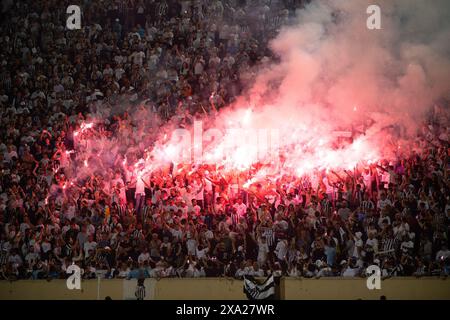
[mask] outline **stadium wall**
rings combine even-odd
[[[381,284],[381,290],[367,290],[365,279],[344,279],[340,278],[314,279],[301,279],[283,278],[280,283],[280,291],[281,299],[295,300],[308,299],[335,299],[352,300],[359,299],[368,300],[379,299],[381,295],[385,295],[388,299],[401,299],[450,300],[450,279],[424,278],[398,278],[383,280]],[[82,281],[81,290],[68,290],[65,280],[54,280],[50,281],[40,280],[0,281],[0,300],[22,299],[62,300],[94,300],[98,299],[102,300],[109,295],[113,300],[134,299],[134,291],[136,287],[136,280],[115,280],[101,280],[99,284],[97,280],[88,280]],[[241,300],[246,299],[243,290],[243,282],[238,280],[221,278],[205,278],[201,279],[146,279],[145,284],[147,291],[146,300],[162,300],[166,299],[177,300]]]
[[[123,280],[115,280],[102,280],[99,287],[97,280],[85,280],[81,282],[81,290],[71,290],[67,289],[66,280],[54,280],[50,281],[42,280],[31,280],[7,281],[0,281],[0,300],[16,300],[20,299],[27,300],[94,300],[99,299],[103,300],[107,296],[119,300],[123,299]]]
[[[281,298],[289,300],[318,299],[339,299],[350,300],[359,299],[368,300],[379,299],[383,295],[392,300],[416,300],[420,299],[427,300],[450,300],[450,279],[426,278],[392,278],[381,281],[381,290],[368,290],[366,284],[366,279],[355,278],[349,279],[336,278],[318,279],[293,279],[289,278],[281,281]]]

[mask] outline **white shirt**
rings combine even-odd
[[[189,208],[188,211],[189,212],[193,212],[196,214],[194,215],[199,215],[201,208],[199,205],[195,205],[195,206],[190,205],[188,208]]]
[[[267,255],[269,251],[268,243],[258,242],[258,256],[257,258],[258,262],[262,263],[266,263],[265,262],[267,258]]]
[[[194,239],[188,239],[186,243],[186,245],[188,250],[188,254],[193,255],[197,254],[196,253],[196,251],[197,241]]]
[[[116,80],[120,80],[122,76],[125,72],[123,68],[116,68],[114,73],[115,73]]]
[[[46,253],[51,250],[51,244],[49,242],[45,241],[42,244],[42,250],[45,254]]]
[[[380,228],[383,226],[383,220],[387,220],[388,225],[392,224],[391,223],[390,218],[389,216],[380,216],[380,218],[378,220],[378,224]]]
[[[140,195],[145,194],[145,185],[143,181],[139,176],[136,182],[136,188],[135,195],[142,194]]]
[[[262,269],[258,269],[257,271],[252,268],[252,270],[250,270],[249,274],[256,277],[263,277],[264,275],[264,271]]]
[[[366,174],[366,173],[363,172],[362,174],[364,185],[368,188],[372,187],[371,186],[371,178],[372,180],[370,172]]]
[[[274,224],[274,228],[276,229],[280,229],[284,231],[286,231],[288,229],[289,225],[285,220],[281,220],[279,221],[275,221]]]
[[[150,257],[150,253],[149,252],[145,253],[144,252],[140,254],[138,258],[138,262],[141,263],[143,263],[145,261],[149,261]]]
[[[247,206],[243,203],[240,204],[236,203],[233,207],[235,208],[237,213],[239,216],[243,216],[245,215],[247,210]]]
[[[360,256],[360,252],[358,250],[359,247],[361,249],[363,245],[363,241],[362,240],[355,237],[355,239],[354,237],[355,243],[353,253],[353,257],[355,257],[359,258]]]
[[[344,271],[343,276],[346,277],[355,277],[357,274],[358,269],[356,268],[352,269],[354,268],[349,267]]]
[[[408,223],[403,223],[393,228],[394,235],[401,234],[399,235],[404,236],[410,230],[409,225]]]
[[[279,241],[277,244],[275,251],[276,255],[279,260],[285,260],[287,253],[287,245],[285,241]]]
[[[194,70],[195,75],[199,75],[203,73],[203,64],[201,62],[197,62],[195,65]]]
[[[25,259],[30,266],[34,261],[35,263],[38,257],[38,254],[34,252],[29,252],[25,257]]]
[[[333,186],[330,185],[327,177],[325,177],[323,178],[323,182],[325,185],[326,189],[326,193],[328,194],[332,194],[334,190]]]
[[[183,233],[181,230],[172,229],[171,227],[170,231],[173,237],[178,239],[181,240]]]
[[[373,248],[374,252],[377,252],[378,250],[378,240],[375,238],[371,239],[367,239],[366,244],[368,246],[372,248]]]
[[[145,53],[141,51],[133,53],[131,57],[133,61],[133,63],[141,66],[145,57]]]
[[[95,229],[94,225],[90,224],[87,227],[86,232],[88,236],[96,234],[95,233]]]
[[[378,200],[377,206],[382,210],[388,205],[392,206],[392,204],[390,200],[386,198],[385,200]]]
[[[201,250],[197,249],[196,250],[196,255],[198,259],[201,259],[206,258],[206,255],[209,250],[207,249],[209,248],[205,248]]]
[[[196,200],[203,201],[204,195],[204,190],[202,185],[197,183],[198,182],[194,182],[193,185],[193,186],[195,197]]]
[[[84,248],[85,256],[88,257],[89,255],[89,251],[91,250],[95,250],[97,246],[97,243],[95,241],[89,242],[91,241],[88,241],[84,243]]]

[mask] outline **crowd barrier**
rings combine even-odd
[[[280,282],[280,298],[290,300],[314,299],[369,300],[376,300],[383,296],[389,299],[397,299],[401,300],[412,299],[439,300],[450,300],[450,279],[428,278],[394,278],[382,280],[380,290],[369,290],[366,285],[366,280],[357,278],[344,279],[339,278],[306,279],[282,278]],[[111,280],[82,280],[80,290],[68,290],[65,280],[34,280],[0,281],[0,300],[6,300],[22,299],[29,300],[81,300],[102,300],[108,296],[115,300],[135,300],[136,280],[126,280],[115,279]],[[243,291],[243,282],[239,280],[223,278],[180,279],[167,278],[165,279],[146,279],[146,300],[246,300]]]

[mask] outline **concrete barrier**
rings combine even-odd
[[[280,280],[280,291],[281,299],[293,300],[312,299],[341,299],[345,300],[368,299],[379,299],[382,294],[389,299],[401,299],[450,300],[450,279],[426,278],[393,278],[381,281],[381,290],[367,290],[365,279],[348,279],[336,278],[306,279],[284,278]],[[134,299],[134,291],[136,287],[136,280],[115,280],[86,280],[81,282],[81,290],[67,290],[66,280],[54,280],[50,281],[38,280],[0,281],[0,300],[24,299],[61,300],[90,300],[103,299],[109,295],[113,300]],[[168,279],[146,279],[147,299],[164,300],[245,300],[246,298],[243,292],[243,282],[238,280],[223,278],[180,279],[176,278]]]
[[[67,289],[66,280],[53,280],[49,281],[43,280],[30,280],[8,281],[0,281],[0,299],[3,300],[86,300],[95,300],[98,298],[103,300],[107,295],[114,299],[123,299],[123,280],[117,279],[112,280],[101,280],[99,285],[97,280],[85,280],[81,282],[81,290],[71,290]]]
[[[349,279],[335,278],[309,279],[302,279],[284,278],[281,282],[281,289],[282,299],[291,300],[315,299],[350,300],[360,299],[367,300],[379,299],[383,294],[387,299],[398,300],[412,300],[416,299],[431,300],[450,300],[450,279],[426,278],[411,278],[392,278],[381,281],[381,290],[368,290],[366,284],[366,279],[353,278]]]

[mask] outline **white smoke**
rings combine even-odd
[[[449,97],[450,89],[450,2],[446,0],[382,0],[378,1],[354,0],[314,0],[303,9],[299,10],[294,24],[284,27],[270,45],[279,62],[264,62],[252,70],[255,74],[250,89],[233,104],[208,119],[208,125],[225,131],[231,127],[235,128],[279,130],[281,146],[287,158],[285,165],[299,174],[330,167],[350,168],[361,162],[375,161],[382,157],[394,157],[398,151],[392,140],[401,139],[407,142],[438,98]],[[113,151],[113,158],[117,158],[117,143],[129,149],[124,153],[137,148],[141,153],[153,147],[155,127],[140,120],[146,118],[143,110],[141,114],[131,114],[138,124],[137,132],[122,132],[116,140],[105,141],[103,150]],[[174,128],[173,122],[158,130],[157,152],[147,159],[147,165],[167,161],[166,156],[172,152],[174,147],[168,141],[167,135]],[[365,135],[358,138],[352,144],[336,150],[333,145],[333,131],[357,126],[365,124]],[[247,154],[247,147],[240,141],[234,153],[227,155],[225,161],[232,165],[249,164],[257,160]],[[377,4],[381,9],[381,30],[368,30],[366,23],[369,16],[366,12],[367,6]],[[237,138],[225,134],[220,142],[215,141],[211,154],[218,154],[217,161],[225,157],[219,153]],[[395,126],[404,128],[395,135],[381,129],[388,126]]]
[[[282,61],[278,64],[272,65],[258,75],[250,95],[250,105],[265,105],[268,98],[284,110],[278,111],[288,114],[312,115],[317,118],[317,113],[342,123],[350,124],[356,119],[364,118],[371,112],[380,112],[403,124],[407,118],[409,126],[422,119],[425,112],[431,108],[435,100],[450,93],[450,2],[445,0],[427,1],[420,0],[378,1],[352,0],[320,0],[312,2],[303,9],[298,11],[297,24],[283,29],[277,38],[271,42],[271,48]],[[366,25],[367,17],[366,8],[372,4],[377,4],[381,9],[381,30],[369,30]],[[276,87],[272,84],[275,80],[280,85]],[[358,112],[353,112],[356,105]]]

